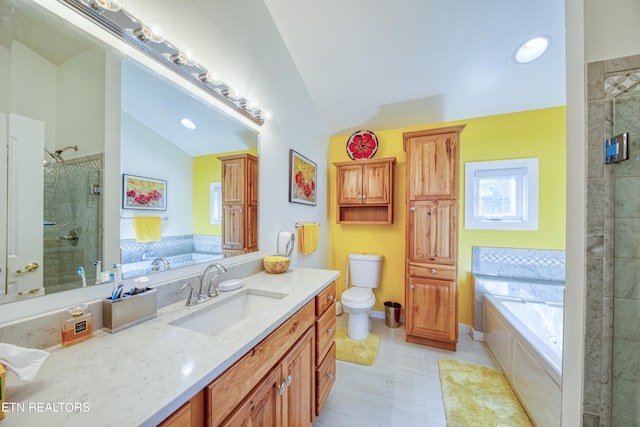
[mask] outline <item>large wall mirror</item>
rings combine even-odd
[[[0,169],[7,171],[0,180],[0,303],[16,301],[96,284],[103,276],[98,276],[96,261],[102,261],[102,271],[113,269],[104,260],[121,260],[125,277],[156,273],[223,257],[220,214],[220,155],[247,153],[258,156],[258,132],[214,107],[211,103],[169,80],[29,1],[0,0],[0,146]],[[136,201],[122,192],[128,177],[133,190],[145,195]],[[112,203],[119,203],[120,218],[110,217],[114,211]],[[119,233],[104,224],[118,220]],[[105,200],[105,189],[120,196]],[[150,193],[157,194],[155,202],[149,201]],[[189,119],[186,126],[180,120]]]

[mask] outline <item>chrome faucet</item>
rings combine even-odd
[[[190,290],[186,303],[187,306],[191,306],[196,305],[203,301],[198,300],[198,296],[193,287],[190,283],[186,283],[180,287],[179,290],[185,290],[187,286],[190,287]]]
[[[228,271],[226,267],[219,263],[214,263],[207,266],[203,273],[201,277],[201,282],[200,289],[198,295],[198,299],[205,299],[214,297],[218,295],[218,290],[216,286],[216,279],[222,276],[226,272]],[[214,268],[216,272],[211,279],[212,280],[207,281],[207,277]]]
[[[164,268],[165,271],[170,269],[170,265],[168,260],[164,258],[159,257],[154,260],[151,264],[153,266],[152,271],[159,271],[159,265],[162,261]]]

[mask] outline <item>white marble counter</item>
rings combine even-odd
[[[214,299],[198,306],[186,307],[183,301],[160,309],[156,318],[114,334],[97,331],[92,339],[66,348],[56,346],[47,350],[51,353],[32,382],[24,382],[11,372],[7,373],[5,400],[5,419],[1,421],[2,427],[36,425],[59,426],[114,426],[157,425],[264,338],[318,293],[339,276],[339,271],[303,268],[292,268],[284,274],[272,275],[263,272],[244,278],[244,287],[236,291],[222,293]],[[211,336],[170,325],[169,322],[243,290],[247,288],[263,290],[289,294],[250,316],[250,320],[226,335]]]

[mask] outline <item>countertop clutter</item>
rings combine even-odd
[[[58,345],[48,349],[50,355],[32,382],[21,381],[14,373],[7,373],[3,427],[33,425],[64,426],[114,426],[133,425],[154,426],[166,418],[272,332],[281,324],[339,276],[339,271],[305,268],[292,268],[284,274],[274,275],[263,272],[243,278],[244,287],[234,291],[222,293],[212,300],[197,306],[187,307],[183,301],[159,309],[156,318],[114,334],[98,330],[90,340],[65,348]],[[225,334],[211,336],[168,324],[173,321],[247,289],[288,294],[285,298],[254,308],[249,320]]]

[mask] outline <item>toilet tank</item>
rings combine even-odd
[[[383,256],[374,254],[359,254],[349,254],[350,286],[370,288],[375,288],[379,287],[381,266]]]

